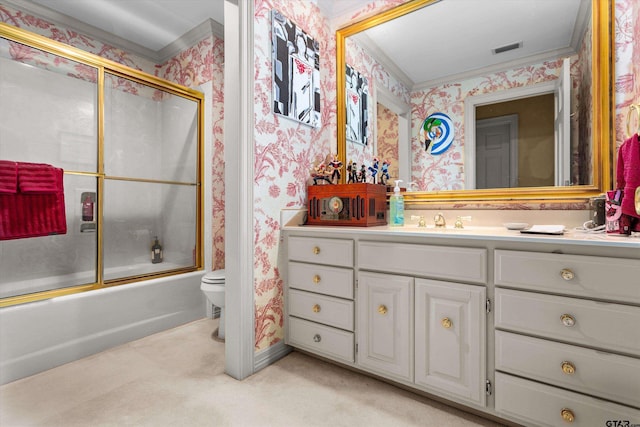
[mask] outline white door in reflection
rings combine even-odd
[[[514,114],[501,117],[480,120],[476,120],[476,188],[480,189],[489,188],[506,188],[518,186],[518,163],[517,159],[518,133],[518,115]]]

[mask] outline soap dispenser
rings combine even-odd
[[[153,244],[151,247],[151,259],[152,263],[161,263],[163,260],[163,251],[162,246],[159,242],[157,235]]]
[[[390,206],[391,226],[404,226],[404,199],[400,191],[399,183],[403,180],[395,180],[394,194],[390,198]]]

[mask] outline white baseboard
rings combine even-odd
[[[254,373],[266,367],[280,359],[285,356],[292,351],[292,347],[285,344],[284,341],[280,341],[266,349],[262,350],[254,355]]]

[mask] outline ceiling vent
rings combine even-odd
[[[495,48],[492,49],[493,54],[498,54],[520,48],[524,45],[522,41],[514,43]]]

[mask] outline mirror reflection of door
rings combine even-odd
[[[518,114],[480,120],[476,120],[476,188],[481,189],[518,187],[517,153],[518,143]]]
[[[504,118],[511,115],[517,115],[517,148],[509,149],[509,156],[504,155],[504,159],[509,158],[509,163],[497,163],[494,153],[490,154],[491,162],[485,165],[485,169],[489,169],[482,179],[488,178],[491,182],[480,183],[479,179],[482,174],[477,170],[476,175],[476,188],[532,187],[554,186],[555,158],[554,99],[554,92],[540,95],[479,106],[475,108],[476,132],[480,130],[477,122],[487,119]],[[495,130],[481,130],[487,133],[484,138],[494,138]],[[480,167],[478,154],[476,153],[476,169]],[[481,162],[488,162],[485,158],[488,154],[484,152]],[[476,146],[479,141],[479,137],[476,133]]]

